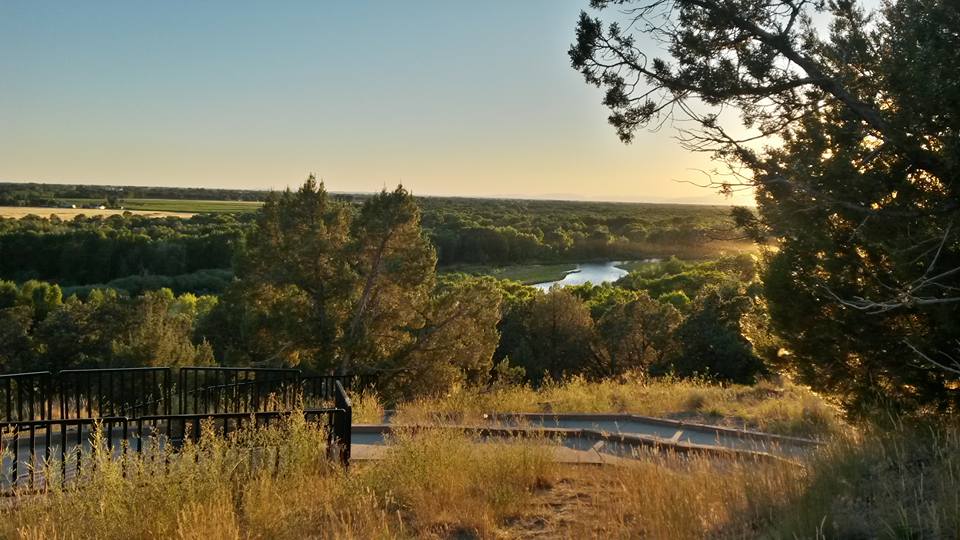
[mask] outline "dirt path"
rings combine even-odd
[[[527,506],[528,510],[522,515],[509,520],[503,526],[500,531],[505,538],[616,538],[614,531],[608,528],[596,515],[599,504],[598,497],[606,497],[617,496],[609,491],[610,485],[606,474],[593,467],[585,466],[568,467],[560,468],[559,477],[553,484],[534,493]]]

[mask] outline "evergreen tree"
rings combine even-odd
[[[413,196],[402,187],[371,196],[357,209],[331,199],[323,187],[311,176],[298,191],[271,196],[257,220],[257,225],[237,263],[237,279],[197,331],[212,342],[217,357],[228,363],[297,366],[320,372],[337,371],[377,375],[388,397],[439,392],[458,382],[482,380],[489,374],[498,337],[499,295],[489,283],[471,281],[437,287],[435,251],[421,229],[419,208]]]
[[[886,2],[874,13],[865,12],[855,1],[741,0],[592,0],[595,9],[616,6],[628,21],[609,24],[582,13],[570,59],[589,83],[604,87],[611,120],[622,140],[629,141],[637,129],[681,114],[695,126],[683,132],[684,143],[693,150],[710,151],[726,165],[713,179],[722,192],[755,188],[759,215],[741,209],[734,216],[761,244],[776,243],[764,276],[773,330],[782,338],[790,368],[808,384],[833,393],[854,409],[890,399],[911,407],[930,405],[946,408],[960,406],[960,316],[960,228],[956,222],[960,208],[960,96],[960,12],[952,0],[902,0]],[[670,58],[651,58],[640,50],[637,33],[648,33],[665,45]],[[741,125],[731,129],[731,114],[719,115],[723,108],[739,110]]]
[[[513,357],[526,368],[528,376],[536,380],[548,375],[555,379],[568,375],[593,372],[595,367],[594,343],[595,337],[594,323],[587,305],[570,292],[561,288],[554,288],[546,293],[538,296],[532,301],[526,322],[527,346],[528,355]]]
[[[636,299],[626,303],[616,305],[604,314],[597,324],[597,333],[603,345],[601,353],[604,375],[618,375],[631,370],[647,371],[652,365],[663,362],[668,355],[672,354],[676,346],[673,339],[673,332],[682,319],[678,310],[668,303],[662,303],[641,292]]]

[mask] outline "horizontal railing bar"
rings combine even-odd
[[[259,412],[223,413],[195,413],[164,415],[154,415],[137,417],[134,421],[141,421],[145,422],[169,420],[212,419],[244,419],[252,416],[263,417],[279,417],[292,415],[298,411],[261,411]],[[345,412],[344,409],[336,408],[324,408],[322,409],[306,409],[301,412],[305,416],[314,416],[324,414],[333,414],[339,412]]]
[[[201,392],[211,390],[230,388],[259,384],[272,383],[294,383],[299,384],[299,380],[267,379],[254,379],[252,380],[244,380],[234,383],[230,383],[218,385],[204,386],[187,391],[185,394],[189,395],[197,392]]]
[[[130,418],[123,416],[107,416],[107,417],[60,419],[37,420],[15,421],[0,421],[0,429],[12,427],[21,428],[53,426],[58,426],[63,425],[70,426],[84,424],[94,424],[99,422],[106,423],[132,422]]]
[[[98,373],[121,372],[135,372],[156,371],[160,372],[169,370],[169,367],[135,367],[131,368],[98,368],[62,370],[57,373],[57,375],[81,373]]]
[[[336,380],[335,384],[337,392],[341,397],[344,401],[345,407],[352,407],[352,402],[351,398],[347,394],[340,380]]]
[[[301,370],[294,368],[257,368],[235,367],[198,366],[189,366],[180,368],[180,371],[232,371],[255,372],[276,372],[297,373],[301,373]]]
[[[46,371],[40,371],[36,372],[17,373],[9,374],[4,374],[0,375],[0,378],[23,378],[32,377],[45,376],[52,375],[52,372]]]

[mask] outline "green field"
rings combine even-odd
[[[262,206],[261,202],[234,201],[174,199],[122,199],[121,204],[124,209],[133,210],[196,213],[225,213],[254,212]],[[78,206],[103,203],[102,199],[64,199],[64,201]]]

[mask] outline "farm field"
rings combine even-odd
[[[135,214],[150,217],[166,217],[170,216],[188,218],[195,214],[183,211],[161,210],[143,210],[139,209],[133,210],[101,209],[78,208],[74,209],[68,208],[40,207],[0,206],[0,217],[20,219],[29,215],[34,215],[46,218],[56,216],[63,220],[70,220],[79,215],[92,216],[107,216],[123,214],[126,210]]]
[[[156,211],[180,213],[228,213],[251,212],[256,211],[262,204],[261,202],[243,201],[211,200],[169,199],[134,198],[132,199],[123,199],[122,204],[126,210],[147,211]],[[74,204],[81,205],[102,202],[97,199],[84,199],[65,199],[65,201]]]

